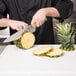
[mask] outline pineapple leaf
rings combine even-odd
[[[74,50],[74,45],[73,45],[75,41],[75,35],[73,25],[72,27],[71,23],[70,23],[64,22],[66,23],[60,23],[56,24],[55,30],[56,30],[58,38],[58,41],[62,44],[60,48],[62,48],[64,50]]]

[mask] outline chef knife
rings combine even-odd
[[[4,40],[3,43],[7,43],[18,39],[21,37],[22,33],[26,31],[35,32],[36,29],[34,28],[30,25],[27,27],[25,28],[27,29],[22,29],[22,30],[15,33],[9,37]]]

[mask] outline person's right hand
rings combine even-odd
[[[22,21],[12,20],[8,20],[8,25],[14,30],[21,31],[19,30],[25,29],[28,25],[28,24]]]

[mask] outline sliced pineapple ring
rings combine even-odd
[[[64,54],[63,50],[62,50],[58,48],[52,48],[54,49],[46,54],[46,55],[50,57],[58,57]]]
[[[33,52],[35,54],[33,55],[42,56],[44,55],[45,57],[46,53],[47,53],[52,50],[52,47],[50,46],[42,46],[38,48]]]
[[[27,49],[30,48],[34,45],[35,41],[35,37],[33,33],[31,32],[26,32],[22,35],[21,40],[22,49],[23,48]]]

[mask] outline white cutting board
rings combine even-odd
[[[28,50],[25,50],[17,48],[15,45],[8,45],[0,56],[0,76],[51,76],[49,75],[54,76],[76,76],[76,50],[71,52],[65,52],[65,53],[62,57],[56,58],[43,57],[35,56],[33,55],[33,51],[37,48],[41,46],[44,46],[42,45],[36,45],[32,48]],[[54,47],[60,47],[57,45],[51,45]]]

